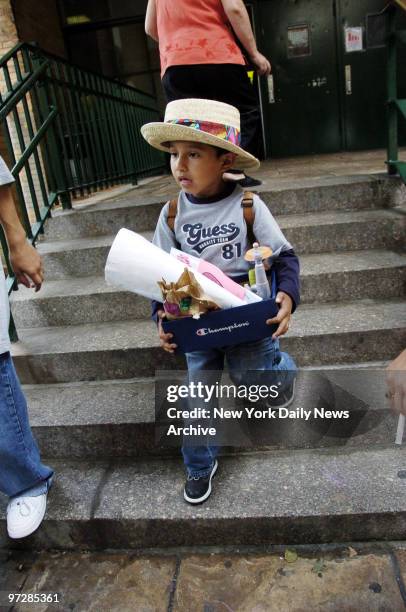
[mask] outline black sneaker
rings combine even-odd
[[[231,169],[224,173],[223,174],[223,180],[230,181],[238,183],[241,187],[252,187],[257,186],[262,184],[262,181],[246,175],[243,171],[239,170]]]
[[[223,180],[231,181],[234,182],[238,182],[245,179],[246,177],[245,173],[244,172],[239,170],[232,169],[227,171],[222,175]]]
[[[198,504],[203,502],[211,495],[211,481],[217,470],[218,466],[218,462],[216,458],[211,471],[207,476],[201,477],[192,477],[188,476],[184,489],[184,499],[191,504]]]
[[[246,175],[244,179],[238,181],[238,182],[241,187],[253,187],[258,186],[262,184],[262,181]]]
[[[294,400],[295,392],[296,376],[287,388],[279,392],[278,397],[274,398],[270,398],[267,402],[267,406],[273,409],[283,408],[287,408]]]

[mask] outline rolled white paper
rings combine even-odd
[[[402,443],[404,433],[405,423],[405,415],[401,414],[399,416],[396,435],[395,444],[401,445]]]
[[[105,268],[105,279],[108,284],[136,293],[153,300],[162,301],[162,295],[157,283],[163,279],[168,282],[176,282],[186,266],[140,235],[122,227],[114,240],[108,255]],[[245,302],[198,272],[194,272],[195,278],[207,296],[222,308],[230,308],[243,305]]]

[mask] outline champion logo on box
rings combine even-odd
[[[250,325],[250,321],[246,321],[241,323],[234,323],[231,325],[219,328],[200,328],[196,331],[196,335],[203,336],[216,333],[220,333],[225,331],[232,332],[236,329],[238,329],[242,327],[246,327]]]

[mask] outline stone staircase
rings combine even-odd
[[[117,231],[123,226],[151,237],[163,200],[159,179],[146,191],[141,187],[117,199],[56,214],[48,225],[46,238],[39,246],[46,272],[46,283],[38,295],[21,288],[13,297],[12,309],[21,340],[13,347],[14,359],[29,401],[32,426],[44,456],[58,473],[49,501],[48,515],[40,531],[23,543],[27,546],[74,548],[124,548],[277,543],[297,543],[406,538],[406,481],[397,476],[406,466],[405,450],[393,445],[396,420],[387,409],[381,410],[380,425],[345,443],[335,438],[304,441],[299,431],[268,447],[228,452],[222,461],[213,496],[201,507],[190,507],[182,501],[183,468],[177,454],[154,446],[154,371],[184,368],[183,358],[166,355],[160,348],[155,326],[149,319],[149,303],[142,298],[104,285],[103,271],[108,249]],[[283,346],[303,368],[349,367],[353,369],[377,366],[394,357],[406,344],[405,282],[406,278],[405,231],[406,190],[397,179],[378,175],[315,179],[263,190],[261,194],[302,260],[302,302]],[[0,545],[9,546],[2,523]]]

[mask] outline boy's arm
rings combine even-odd
[[[281,251],[278,257],[272,261],[272,266],[275,272],[276,278],[276,283],[277,291],[282,291],[288,295],[289,295],[292,301],[292,313],[295,311],[300,302],[300,282],[299,278],[300,270],[299,260],[293,249]]]
[[[276,278],[276,300],[280,307],[278,315],[272,319],[267,320],[267,324],[278,324],[278,328],[273,336],[275,338],[288,332],[291,313],[295,310],[300,301],[299,261],[291,245],[287,240],[268,208],[257,195],[254,199],[255,220],[253,230],[256,237],[260,244],[271,247],[273,252],[272,263]]]
[[[282,251],[278,258],[273,261],[272,266],[275,272],[276,278],[276,287],[277,293],[275,301],[279,304],[279,311],[276,317],[267,320],[266,322],[269,326],[277,323],[278,327],[272,337],[275,339],[287,332],[289,328],[291,315],[295,310],[300,301],[299,284],[299,261],[293,250],[291,249],[286,251]]]
[[[27,287],[35,286],[35,291],[40,290],[43,280],[43,273],[41,260],[37,251],[27,242],[26,235],[18,216],[12,196],[10,185],[0,186],[0,221],[6,236],[8,244],[10,262],[18,282],[23,284]]]
[[[300,299],[300,289],[299,276],[300,270],[298,257],[296,255],[291,244],[287,240],[275,219],[263,201],[258,196],[254,196],[254,205],[255,219],[253,229],[256,238],[260,244],[271,248],[273,253],[271,259],[272,267],[276,275],[276,287],[277,291],[282,291],[288,294],[292,300],[293,311],[299,305]]]

